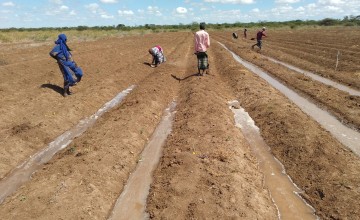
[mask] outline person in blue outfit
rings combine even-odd
[[[67,43],[67,38],[65,34],[60,34],[55,42],[56,45],[54,47],[50,53],[50,56],[57,60],[61,73],[62,72],[64,80],[64,88],[63,93],[64,97],[65,97],[72,94],[72,92],[70,92],[70,87],[76,85],[81,79],[83,75],[83,72],[81,68],[77,66],[72,57],[71,51],[69,47],[67,46],[66,41]],[[76,78],[75,80],[74,78],[74,74]]]

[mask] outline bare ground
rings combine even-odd
[[[255,121],[272,152],[283,164],[294,182],[304,190],[303,196],[316,210],[317,215],[325,219],[357,219],[360,199],[360,160],[290,101],[262,80],[234,61],[230,54],[213,41],[210,52],[211,74],[202,77],[196,76],[196,59],[192,52],[192,33],[163,33],[90,42],[73,43],[74,57],[85,73],[83,81],[73,88],[75,95],[65,98],[60,95],[62,80],[57,66],[48,55],[52,45],[14,48],[10,45],[0,55],[0,72],[4,79],[0,83],[0,145],[0,179],[4,177],[16,166],[84,118],[94,113],[106,102],[131,85],[136,85],[134,91],[119,105],[99,119],[96,124],[36,172],[31,179],[0,205],[1,219],[103,219],[107,218],[126,181],[138,162],[140,154],[160,120],[163,111],[174,98],[178,104],[172,132],[164,146],[163,155],[154,174],[154,179],[147,202],[147,211],[153,219],[218,219],[222,218],[247,219],[277,219],[277,212],[269,193],[263,185],[263,176],[249,146],[240,130],[235,128],[233,116],[227,105],[228,101],[238,99]],[[151,60],[146,50],[157,43],[164,47],[168,61],[154,70],[143,63]],[[313,100],[331,109],[329,102],[320,102],[330,97],[336,97],[345,103],[346,96],[329,88],[320,98]],[[231,40],[226,40],[222,33],[213,33],[214,38],[232,46]],[[339,117],[347,117],[355,123],[359,118],[358,114],[351,118],[345,111],[339,111]],[[313,94],[312,89],[318,85],[303,79],[309,90],[303,94]],[[352,107],[357,113],[360,106],[353,103]],[[254,52],[248,50],[249,56],[257,56]],[[297,88],[289,79],[289,86]],[[233,47],[235,52],[242,54]]]

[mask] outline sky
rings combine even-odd
[[[121,24],[128,26],[135,26],[149,24],[156,24],[160,25],[169,24],[188,24],[194,22],[219,23],[224,23],[270,21],[309,20],[320,20],[326,18],[332,18],[341,19],[347,16],[353,15],[355,16],[360,15],[360,0],[31,0],[0,0],[0,28],[8,28],[12,27],[19,28],[58,27],[95,26],[111,26]]]

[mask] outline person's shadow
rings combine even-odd
[[[63,88],[57,85],[52,84],[48,83],[47,84],[43,84],[42,83],[41,88],[48,88],[53,90],[58,93],[62,95],[63,93]]]
[[[185,80],[191,77],[197,76],[201,76],[197,73],[193,74],[187,76],[183,78],[180,78],[172,74],[171,75],[172,77],[180,82],[180,81]]]
[[[142,63],[151,67],[151,63],[147,62]]]

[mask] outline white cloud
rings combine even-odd
[[[134,15],[134,12],[131,10],[118,10],[118,14],[121,16],[129,16]]]
[[[304,12],[305,10],[305,8],[301,6],[297,8],[296,7],[295,11],[300,12]]]
[[[5,2],[1,4],[3,5],[1,6],[8,7],[13,7],[16,5],[12,2]]]
[[[73,15],[71,16],[77,15],[75,11],[73,10],[71,11],[70,11],[69,15]]]
[[[61,11],[65,11],[69,10],[69,7],[64,5],[63,4],[60,8]]]
[[[177,9],[176,7],[176,12],[179,14],[186,14],[187,13],[187,9],[183,7],[178,7]]]
[[[111,4],[116,3],[119,1],[117,0],[100,0],[100,2],[107,4]]]
[[[306,7],[311,10],[311,9],[315,9],[317,7],[315,3],[311,3],[306,6]]]
[[[333,12],[341,12],[344,11],[340,8],[335,6],[327,6],[326,5],[325,10]]]
[[[112,19],[115,17],[111,15],[102,14],[101,17],[105,19]]]
[[[276,0],[275,3],[282,4],[291,4],[299,2],[301,0]]]
[[[0,14],[7,14],[13,12],[10,10],[0,10]]]
[[[162,16],[162,14],[157,6],[148,6],[147,11],[148,14],[159,16]]]
[[[346,3],[342,0],[318,0],[318,3],[322,5],[338,5]]]
[[[255,8],[251,10],[251,12],[258,13],[260,12],[259,8]]]
[[[84,6],[91,11],[93,13],[97,13],[98,9],[99,11],[100,6],[96,3],[91,3],[91,4]]]
[[[63,1],[61,0],[50,0],[51,3],[57,4],[61,5],[59,4],[63,4]]]
[[[270,11],[276,15],[287,14],[291,14],[291,10],[294,9],[290,6],[283,6],[275,8],[274,8]]]
[[[213,3],[231,4],[252,4],[256,2],[253,0],[204,0],[204,2]]]

